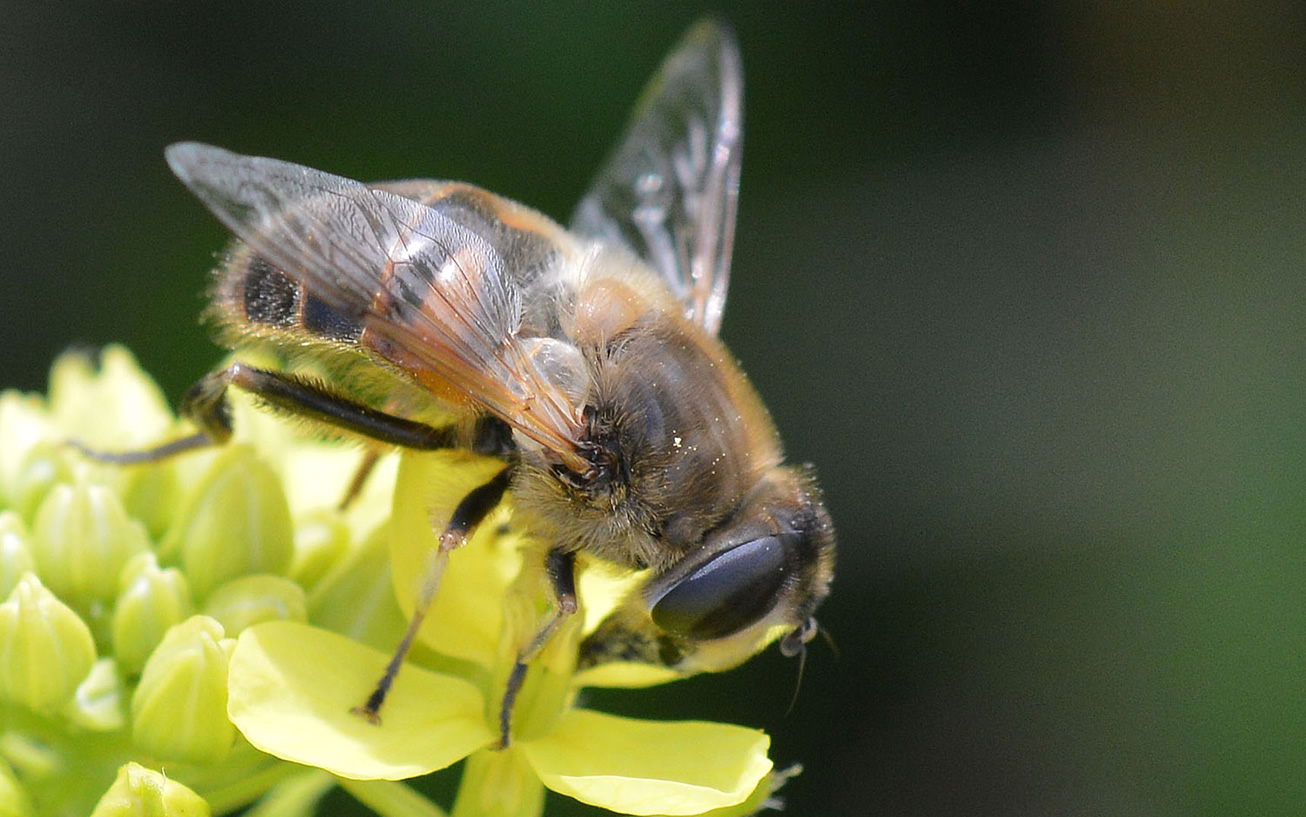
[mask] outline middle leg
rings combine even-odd
[[[545,563],[546,570],[554,595],[555,609],[539,628],[529,642],[519,650],[507,682],[500,710],[500,748],[507,748],[510,743],[512,709],[523,684],[530,661],[540,653],[560,626],[578,610],[575,576],[575,552],[553,549],[547,553]]]
[[[380,678],[365,703],[354,709],[354,713],[373,723],[380,723],[379,712],[436,596],[450,553],[465,544],[476,528],[497,506],[510,485],[514,467],[509,464],[488,481],[469,492],[459,503],[438,538],[438,546],[433,552],[406,631]]]

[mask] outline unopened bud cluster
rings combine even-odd
[[[0,715],[0,815],[208,815],[210,802],[236,807],[261,793],[239,785],[275,761],[246,745],[226,715],[227,671],[236,636],[246,627],[269,620],[310,621],[329,627],[335,607],[346,604],[349,626],[388,641],[398,615],[388,597],[375,614],[347,601],[356,586],[389,585],[383,549],[354,547],[356,526],[329,506],[292,508],[282,477],[254,446],[241,443],[149,464],[122,466],[93,462],[66,441],[105,451],[141,449],[184,433],[157,390],[124,349],[109,348],[99,363],[68,355],[55,364],[48,398],[11,392],[0,394]]]

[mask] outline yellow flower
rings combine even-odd
[[[637,577],[618,577],[592,564],[583,570],[579,586],[584,611],[557,632],[531,667],[512,714],[512,744],[497,750],[500,700],[518,646],[527,640],[550,604],[538,545],[511,527],[511,510],[501,507],[463,548],[453,553],[437,598],[418,639],[426,649],[402,669],[376,727],[349,712],[366,698],[388,659],[388,653],[310,626],[284,622],[257,625],[241,634],[231,663],[229,714],[248,741],[283,759],[316,766],[346,778],[396,780],[426,773],[470,756],[453,816],[540,814],[543,787],[616,812],[646,815],[689,815],[729,808],[728,813],[752,813],[768,790],[768,736],[759,731],[718,723],[639,721],[577,707],[578,692],[590,679],[608,685],[642,686],[675,676],[634,666],[575,673],[576,647]],[[409,610],[434,536],[430,522],[502,465],[455,451],[403,456],[390,528],[396,587],[402,605]]]
[[[185,434],[156,387],[124,348],[109,346],[95,363],[86,355],[66,354],[53,365],[49,396],[0,392],[0,814],[66,817],[154,814],[174,817],[233,811],[267,797],[279,815],[305,815],[334,779],[258,752],[240,737],[226,715],[229,655],[241,630],[255,622],[285,620],[335,625],[342,597],[367,599],[368,581],[384,590],[385,604],[350,603],[349,632],[388,642],[402,629],[402,615],[392,600],[386,554],[365,538],[388,516],[396,462],[383,463],[348,514],[334,511],[359,459],[356,451],[313,441],[237,399],[238,444],[145,465],[121,466],[96,462],[65,443],[71,440],[109,452],[143,448]]]
[[[546,788],[623,813],[741,815],[755,813],[782,775],[772,774],[766,734],[725,724],[645,722],[585,710],[576,704],[584,685],[641,686],[677,677],[667,669],[614,665],[576,672],[577,645],[635,581],[586,565],[579,582],[584,607],[533,661],[513,712],[513,745],[497,751],[500,700],[515,653],[550,608],[539,546],[513,527],[510,508],[500,508],[453,558],[416,650],[398,678],[377,728],[348,712],[367,696],[401,633],[433,541],[431,521],[502,464],[457,452],[405,457],[384,457],[346,512],[336,509],[361,460],[357,449],[318,442],[233,394],[234,443],[140,466],[99,463],[66,444],[70,439],[104,451],[138,450],[188,433],[126,350],[110,346],[98,362],[68,354],[54,364],[49,396],[0,393],[0,746],[0,813],[53,817],[223,814],[244,808],[257,817],[306,817],[336,784],[379,814],[441,817],[445,812],[399,781],[466,760],[453,817],[540,815]]]

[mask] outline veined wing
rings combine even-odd
[[[584,420],[567,387],[577,374],[556,351],[538,348],[548,340],[520,338],[522,299],[503,268],[503,260],[482,237],[445,216],[410,199],[331,174],[279,160],[244,156],[196,142],[170,145],[166,158],[175,173],[238,237],[317,296],[361,324],[370,335],[364,346],[439,393],[456,393],[497,416],[557,455],[569,467],[581,473],[590,466],[575,450]]]
[[[683,305],[687,316],[713,334],[718,331],[726,298],[736,212],[742,141],[742,66],[735,38],[726,25],[710,18],[695,25],[668,58],[644,92],[621,143],[605,164],[573,215],[571,228],[580,234],[625,245],[656,269]]]

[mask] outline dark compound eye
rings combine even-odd
[[[650,613],[654,622],[665,631],[697,640],[708,640],[727,636],[759,621],[774,607],[788,574],[789,550],[797,536],[790,535],[768,536],[752,540],[720,553],[669,589],[654,604]]]

